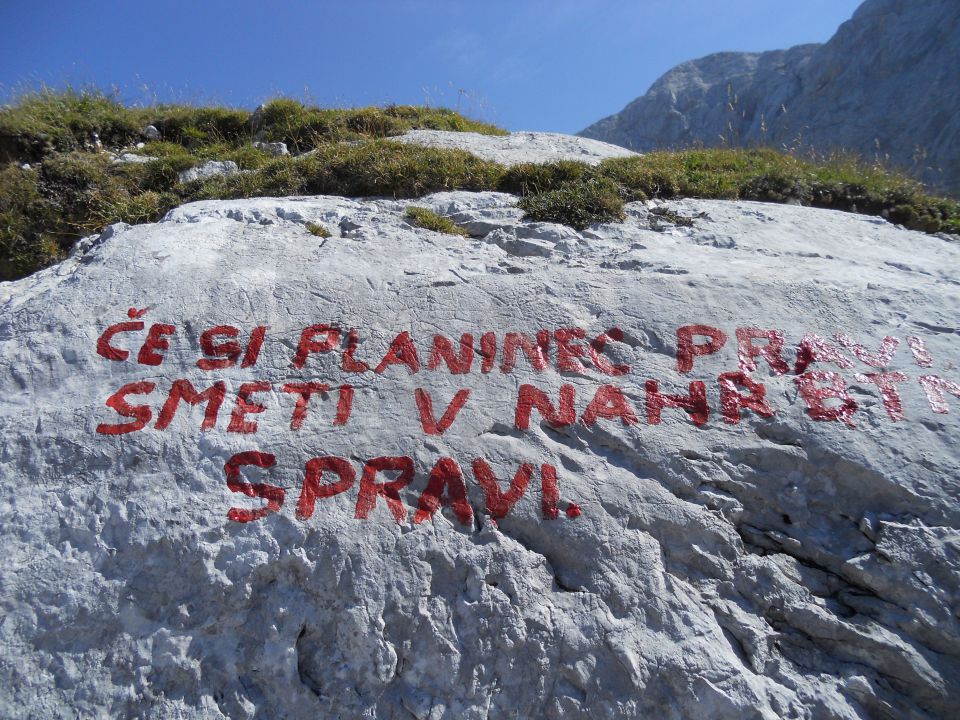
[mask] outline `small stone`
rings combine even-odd
[[[504,229],[499,228],[485,235],[484,241],[490,244],[495,244],[511,255],[519,257],[549,257],[553,251],[555,243],[533,238],[518,238],[514,233]]]
[[[559,224],[542,222],[535,222],[521,224],[516,227],[516,234],[519,239],[534,239],[545,242],[555,244],[562,241],[576,241],[578,238],[578,233],[573,229],[567,226]]]
[[[215,161],[211,160],[199,166],[185,170],[179,173],[178,177],[179,183],[186,183],[217,176],[228,176],[238,173],[239,169],[236,163],[232,161]]]
[[[140,155],[133,153],[124,153],[113,159],[113,163],[118,164],[142,164],[150,162],[157,159],[156,157],[144,155]]]
[[[160,132],[153,124],[148,125],[142,129],[141,134],[143,137],[150,141],[155,141],[160,140],[161,136]]]
[[[346,216],[339,221],[339,227],[342,235],[345,235],[361,228],[361,225],[355,222]]]
[[[257,141],[252,144],[256,148],[275,156],[284,156],[290,154],[286,144],[282,142],[263,142]]]
[[[250,115],[249,122],[250,127],[255,131],[262,131],[263,116],[267,106],[267,104],[263,103],[256,108],[254,112]]]

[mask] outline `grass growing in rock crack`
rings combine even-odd
[[[306,230],[311,234],[317,237],[324,238],[329,238],[331,235],[330,231],[324,226],[313,222],[307,222],[305,225]]]
[[[405,217],[418,227],[436,232],[459,236],[468,237],[469,233],[463,228],[457,225],[451,220],[438,214],[433,211],[423,207],[411,206],[406,209],[405,213]]]
[[[928,195],[921,184],[903,175],[841,155],[809,161],[769,149],[697,149],[606,160],[598,166],[566,161],[505,167],[460,150],[418,147],[388,140],[412,127],[503,134],[499,128],[462,117],[451,110],[405,106],[344,110],[309,107],[289,99],[272,100],[254,113],[228,108],[169,105],[126,107],[105,92],[68,90],[32,92],[0,110],[0,280],[18,278],[61,259],[75,240],[115,222],[139,223],[159,220],[170,208],[194,200],[306,194],[411,198],[442,190],[496,190],[516,194],[529,219],[566,223],[576,228],[623,219],[624,201],[689,197],[785,202],[877,215],[919,231],[960,233],[960,202]],[[234,160],[244,173],[180,184],[178,173],[209,160]],[[151,156],[147,163],[118,164],[98,146],[94,132],[107,150]],[[300,157],[272,155],[253,146],[254,140],[286,143]],[[160,138],[135,147],[146,124],[157,128]]]
[[[617,184],[607,177],[595,177],[586,180],[566,182],[555,189],[535,194],[528,194],[520,199],[518,206],[525,211],[525,217],[534,220],[561,223],[581,231],[593,223],[615,222],[624,220],[624,202]]]
[[[692,227],[695,223],[693,218],[682,216],[668,208],[662,206],[649,209],[649,213],[656,219],[660,219],[669,224],[685,227]]]

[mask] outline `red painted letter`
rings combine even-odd
[[[148,332],[148,337],[138,353],[138,363],[150,366],[159,366],[163,360],[163,356],[155,351],[159,350],[165,350],[169,347],[168,342],[164,336],[175,334],[175,326],[167,324],[153,324]]]
[[[724,332],[717,328],[704,325],[689,325],[678,328],[676,332],[677,338],[677,370],[682,373],[690,372],[694,364],[694,358],[715,353],[723,347],[727,338]],[[693,339],[698,335],[710,338],[709,342],[702,344],[694,344]]]
[[[562,328],[554,331],[554,338],[557,344],[557,369],[561,372],[568,372],[585,373],[586,369],[579,359],[586,356],[586,348],[574,341],[581,340],[585,337],[585,331],[579,328]]]
[[[918,337],[912,336],[908,338],[908,344],[915,361],[918,366],[926,368],[932,367],[933,363],[932,357],[926,348],[924,341]]]
[[[203,332],[200,338],[200,345],[203,353],[209,357],[221,358],[214,360],[206,358],[198,360],[197,367],[203,370],[210,370],[227,368],[233,366],[240,357],[242,350],[239,342],[232,340],[218,344],[214,344],[214,337],[221,336],[236,338],[239,334],[239,330],[233,326],[225,325],[218,325]]]
[[[740,371],[747,373],[755,371],[757,367],[754,358],[763,357],[775,374],[780,375],[789,373],[789,366],[781,355],[784,344],[784,332],[777,330],[763,330],[753,327],[737,328],[736,333],[738,344],[738,358]],[[765,339],[768,343],[764,346],[758,346],[753,344],[754,339]]]
[[[257,432],[258,427],[256,421],[247,421],[244,417],[248,414],[263,413],[266,409],[265,405],[250,402],[250,395],[260,392],[266,392],[271,390],[271,383],[264,381],[245,383],[241,385],[238,391],[235,405],[227,431],[248,434]]]
[[[765,401],[766,388],[763,384],[755,382],[742,372],[729,372],[721,374],[718,378],[721,400],[721,410],[724,421],[730,424],[738,424],[740,420],[740,408],[752,410],[765,419],[774,416],[774,411]],[[746,388],[750,394],[745,396],[740,394],[738,387]]]
[[[434,370],[440,366],[441,362],[445,362],[451,374],[466,374],[470,371],[474,356],[474,339],[472,334],[465,333],[461,336],[459,354],[459,358],[454,355],[452,344],[444,335],[434,335],[432,349],[428,365],[429,369]]]
[[[366,363],[355,359],[354,355],[357,349],[359,342],[359,336],[356,329],[351,328],[348,333],[347,347],[342,357],[341,368],[346,372],[352,372],[357,373],[364,372],[370,369]]]
[[[554,466],[544,463],[541,467],[541,496],[542,516],[546,519],[557,519],[559,515],[559,511],[557,506],[559,501],[559,489],[557,479],[557,472]]]
[[[831,362],[844,369],[854,368],[851,360],[842,354],[833,346],[828,344],[816,334],[806,334],[797,348],[797,358],[794,370],[795,374],[800,375],[814,362]]]
[[[261,483],[250,484],[242,481],[240,466],[251,465],[262,468],[268,468],[275,465],[275,455],[253,451],[248,451],[235,454],[227,462],[224,467],[227,479],[227,487],[233,492],[239,492],[248,496],[267,500],[267,506],[254,510],[250,510],[233,507],[229,509],[227,516],[232,521],[244,523],[259,519],[279,511],[284,501],[285,493],[283,488]]]
[[[467,525],[472,524],[473,514],[472,508],[467,497],[467,493],[460,467],[452,458],[443,457],[438,460],[432,471],[426,488],[418,500],[418,508],[414,517],[414,523],[418,524],[432,517],[436,511],[441,505],[452,508],[456,517],[462,524]],[[442,497],[446,487],[447,497]]]
[[[292,364],[297,368],[303,368],[310,353],[327,353],[338,346],[340,338],[340,329],[324,324],[308,326],[302,331],[298,349]],[[323,340],[316,340],[317,335],[326,335]]]
[[[949,393],[960,399],[960,385],[954,382],[935,376],[920,376],[919,382],[923,388],[933,412],[939,414],[949,414],[949,409],[945,397],[945,393]]]
[[[355,483],[355,471],[351,463],[343,458],[332,456],[324,456],[309,460],[306,465],[303,485],[296,512],[296,517],[300,520],[308,520],[313,514],[316,501],[330,497],[348,490]],[[322,475],[326,471],[333,472],[340,478],[334,483],[325,485],[321,484]]]
[[[144,328],[144,322],[122,322],[109,326],[98,339],[96,347],[98,354],[107,359],[115,361],[124,361],[129,355],[128,351],[111,346],[110,341],[115,335],[120,333],[138,331]]]
[[[501,491],[498,482],[489,465],[485,460],[478,458],[473,461],[472,466],[474,476],[484,492],[486,510],[494,520],[502,519],[523,496],[527,488],[533,472],[533,466],[527,463],[521,465],[510,484],[510,489],[505,493]]]
[[[374,508],[378,497],[383,496],[398,525],[407,519],[407,512],[398,492],[412,481],[414,474],[414,463],[410,457],[399,456],[397,457],[380,457],[369,460],[365,465],[361,479],[355,513],[355,519],[366,519]],[[401,474],[396,480],[380,483],[375,482],[376,474],[385,471],[397,471]]]
[[[347,423],[351,414],[354,395],[354,387],[348,384],[343,384],[338,389],[338,400],[336,414],[333,423],[334,426],[341,426]]]
[[[521,348],[535,371],[542,371],[548,367],[548,352],[550,340],[550,333],[546,330],[542,330],[537,333],[536,345],[531,338],[524,334],[511,332],[506,334],[504,342],[503,359],[501,366],[501,373],[509,373],[515,368],[517,347]]]
[[[856,427],[850,418],[858,408],[856,401],[847,393],[845,384],[842,377],[837,373],[822,371],[810,371],[794,379],[798,387],[799,392],[806,402],[808,415],[816,421],[842,421],[850,427]],[[830,399],[840,400],[840,405],[831,407],[826,405],[824,401]],[[830,387],[819,387],[816,383],[830,381]]]
[[[886,335],[880,345],[879,353],[875,354],[870,353],[861,345],[844,333],[835,333],[834,339],[850,351],[862,362],[872,367],[882,369],[888,365],[900,343],[898,338]]]
[[[485,374],[491,372],[494,367],[496,355],[497,343],[497,339],[495,333],[491,332],[486,332],[481,337],[481,345],[480,354],[482,357],[482,363],[481,372]]]
[[[855,376],[858,382],[875,384],[880,392],[884,407],[890,419],[896,422],[905,419],[901,399],[896,385],[907,381],[908,377],[904,374],[899,372],[890,372],[888,373],[864,374],[856,374]]]
[[[311,397],[317,393],[327,392],[329,388],[327,384],[315,382],[309,382],[307,383],[290,383],[286,384],[281,388],[284,393],[294,394],[298,395],[297,401],[291,419],[290,430],[299,430],[302,426],[306,418],[308,405]]]
[[[418,387],[415,391],[415,397],[421,423],[425,433],[429,435],[441,435],[448,429],[469,398],[470,389],[462,389],[457,392],[438,422],[434,418],[431,395]]]
[[[252,331],[241,365],[242,368],[250,367],[256,364],[262,347],[268,326],[258,326]]]
[[[690,415],[695,425],[702,426],[707,422],[709,415],[709,407],[706,399],[705,384],[699,380],[689,383],[689,396],[660,394],[657,380],[647,380],[645,384],[646,394],[646,411],[648,424],[660,424],[662,408],[677,408],[686,410]]]
[[[575,387],[570,384],[564,384],[560,390],[560,404],[559,411],[555,408],[546,393],[531,385],[525,384],[520,386],[515,414],[515,429],[525,430],[529,428],[530,416],[533,408],[536,408],[547,422],[554,427],[570,426],[576,419],[574,404],[575,396]]]
[[[152,417],[152,412],[149,406],[131,406],[125,400],[127,394],[149,394],[155,389],[155,384],[147,381],[141,381],[124,385],[107,399],[105,404],[123,417],[135,418],[135,422],[118,424],[99,424],[96,429],[97,434],[118,435],[138,431],[145,427]]]
[[[416,349],[407,331],[402,331],[392,342],[388,351],[375,370],[376,373],[382,373],[385,369],[391,365],[400,364],[407,365],[410,375],[419,372],[420,364]]]
[[[581,417],[581,422],[589,426],[594,424],[598,418],[609,419],[620,419],[623,425],[633,425],[637,423],[637,417],[624,394],[618,387],[611,385],[602,385],[597,390],[594,397]]]

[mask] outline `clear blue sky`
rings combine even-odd
[[[0,0],[0,97],[7,99],[22,85],[95,84],[103,88],[117,87],[126,101],[216,102],[250,108],[273,96],[286,95],[325,105],[346,107],[388,103],[445,105],[512,129],[576,132],[642,94],[660,74],[682,61],[723,50],[758,51],[827,40],[861,0],[566,0],[502,2],[498,0],[411,0],[335,2],[254,2],[247,0],[135,0],[100,2],[33,0]]]

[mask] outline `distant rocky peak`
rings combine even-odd
[[[622,111],[601,120],[579,134],[639,151],[701,144],[705,146],[766,144],[827,153],[841,148],[913,173],[935,189],[956,192],[960,190],[960,78],[955,59],[960,56],[960,3],[955,0],[867,0],[826,44],[800,45],[787,50],[758,53],[718,53],[681,64],[658,79],[646,94],[629,103]]]

